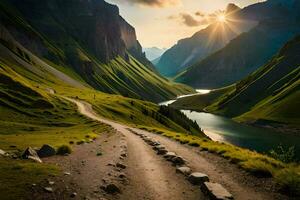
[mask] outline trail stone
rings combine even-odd
[[[53,181],[48,181],[49,186],[50,185],[54,185],[56,183]]]
[[[176,154],[173,152],[167,152],[164,156],[165,159],[170,160],[174,158],[175,156],[176,158]]]
[[[157,151],[161,149],[165,149],[165,146],[161,145],[157,145],[159,146],[154,146],[153,149]]]
[[[200,185],[204,183],[205,182],[209,181],[209,179],[207,175],[202,173],[197,172],[193,172],[195,173],[190,174],[188,178],[188,179],[192,184],[196,185]]]
[[[101,188],[105,191],[105,192],[109,194],[113,194],[120,193],[121,192],[118,186],[112,183],[110,184],[109,184]]]
[[[185,167],[180,167],[176,168],[176,172],[179,173],[186,175],[190,175],[191,173],[191,169],[189,167],[183,166]]]
[[[51,146],[46,144],[42,146],[37,152],[38,156],[41,158],[48,157],[56,155],[56,150]]]
[[[77,193],[75,192],[70,195],[71,198],[75,198],[77,195]]]
[[[44,190],[49,193],[52,193],[53,191],[54,190],[50,187],[44,187]]]
[[[185,160],[180,156],[175,156],[177,157],[174,157],[170,160],[176,165],[181,165],[185,164]]]
[[[232,195],[221,185],[217,183],[208,182],[204,182],[204,183],[201,187],[202,191],[209,195],[211,199],[216,200],[227,200],[234,199]]]
[[[125,167],[127,166],[121,163],[117,163],[116,166],[117,167],[123,169],[127,168]]]
[[[39,157],[36,151],[30,147],[28,147],[24,152],[21,157],[24,159],[30,159],[36,162],[42,163],[42,161]]]
[[[168,151],[169,150],[163,149],[159,149],[157,152],[158,155],[165,155]]]

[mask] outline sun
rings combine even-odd
[[[226,16],[223,14],[219,14],[217,17],[217,21],[223,23],[225,23],[227,20]]]

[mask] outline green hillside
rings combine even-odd
[[[208,94],[202,95],[198,95],[180,99],[171,106],[182,108],[186,108],[196,110],[203,110],[216,113],[230,117],[243,122],[254,123],[260,125],[272,124],[275,126],[283,126],[287,125],[293,127],[298,127],[300,123],[300,117],[299,112],[300,104],[299,100],[300,96],[300,79],[300,38],[299,36],[289,42],[265,65],[258,70],[234,85],[226,88],[215,90]]]
[[[118,11],[115,7],[102,1],[94,1],[83,3],[80,1],[73,1],[72,7],[68,7],[70,2],[49,1],[45,2],[34,0],[25,4],[18,0],[10,2],[5,0],[0,2],[1,34],[1,43],[9,49],[15,48],[26,49],[27,54],[32,54],[40,58],[48,64],[65,73],[84,84],[103,92],[114,94],[119,94],[130,97],[158,102],[174,97],[180,94],[193,92],[193,89],[179,84],[175,84],[160,76],[148,66],[144,66],[145,60],[138,53],[142,54],[138,41],[136,39],[134,28],[129,25],[126,21],[120,18]],[[90,15],[93,10],[89,10],[91,5],[108,13],[97,13]],[[61,10],[61,3],[69,9]],[[106,16],[111,16],[111,20],[107,22]]]

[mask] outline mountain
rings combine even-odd
[[[278,127],[287,126],[296,127],[299,132],[300,116],[300,101],[299,103],[300,95],[300,35],[284,45],[278,53],[266,64],[244,79],[229,87],[212,91],[210,94],[192,96],[185,99],[179,99],[173,106],[181,108],[205,109],[207,111],[216,113],[230,117],[235,118],[240,121],[261,125],[272,124]]]
[[[26,52],[27,57],[37,57],[52,67],[80,81],[82,84],[107,93],[120,94],[126,96],[158,102],[162,100],[174,97],[181,93],[191,92],[190,88],[170,82],[156,74],[152,68],[152,64],[146,59],[141,46],[136,37],[135,29],[130,25],[120,16],[118,7],[107,3],[103,0],[92,0],[88,1],[76,0],[65,1],[55,0],[47,0],[43,1],[35,0],[4,0],[0,2],[1,34],[1,44],[5,47],[6,55],[10,54],[23,55],[22,52]],[[27,58],[27,64],[34,65],[34,63],[30,63]]]
[[[146,56],[148,60],[152,61],[152,62],[158,58],[168,49],[164,48],[161,48],[163,49],[156,47],[153,47],[149,48],[144,48],[143,51],[144,51]]]
[[[257,24],[253,21],[242,20],[244,21],[229,20],[237,17],[235,17],[240,8],[232,4],[227,5],[226,13],[227,17],[231,24],[221,24],[218,22],[213,23],[206,28],[201,30],[193,35],[192,37],[183,39],[177,42],[177,44],[172,47],[165,52],[161,57],[158,63],[155,65],[157,70],[163,75],[169,77],[175,76],[179,72],[184,69],[203,59],[212,53],[220,49],[226,45],[230,40],[234,38],[241,33],[247,31]]]
[[[248,15],[255,16],[255,13],[260,13],[259,18],[263,20],[254,28],[248,32],[242,34],[231,41],[222,49],[211,55],[187,69],[176,77],[176,81],[187,84],[196,88],[217,88],[232,84],[248,75],[265,63],[291,38],[300,33],[299,21],[295,18],[295,14],[299,11],[295,5],[291,8],[275,4],[268,2],[256,4],[246,8],[242,13],[244,15]],[[274,17],[269,18],[269,15],[264,16],[260,11],[262,10]],[[268,11],[272,10],[273,15]],[[272,9],[274,8],[276,12]]]

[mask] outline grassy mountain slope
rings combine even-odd
[[[150,66],[146,66],[130,54],[137,55],[139,47],[133,28],[123,20],[120,20],[117,8],[101,1],[91,1],[90,4],[95,3],[95,10],[91,9],[88,2],[85,4],[80,1],[74,1],[73,7],[65,7],[66,11],[59,7],[61,2],[57,1],[28,1],[28,5],[16,0],[11,2],[5,1],[0,1],[1,33],[1,43],[9,49],[15,46],[15,42],[19,44],[19,48],[26,49],[28,54],[32,54],[41,58],[50,65],[78,80],[84,85],[88,85],[103,92],[115,94],[158,102],[178,95],[182,93],[188,93],[194,91],[190,88],[179,84],[175,84],[159,76]],[[111,22],[106,20],[106,15],[112,15]],[[94,39],[93,41],[84,40],[85,38]],[[95,25],[99,30],[95,31]]]
[[[178,100],[178,107],[187,105],[188,108],[205,109],[206,111],[213,112],[234,118],[239,121],[254,123],[259,125],[270,124],[279,124],[283,125],[286,124],[297,128],[300,123],[300,119],[299,110],[300,106],[299,102],[300,96],[300,78],[300,38],[299,36],[287,43],[274,58],[254,73],[233,86],[229,87],[225,93],[216,96],[215,93],[223,90],[212,91],[212,94],[194,96]],[[209,99],[209,106],[205,104],[207,99]],[[210,99],[211,95],[215,98]],[[177,102],[173,105],[176,106]]]
[[[219,98],[227,92],[232,90],[234,86],[235,85],[231,85],[231,86],[226,87],[213,90],[206,94],[199,94],[182,98],[177,99],[175,102],[170,105],[172,107],[178,109],[184,109],[196,111],[205,111],[205,108],[213,103]]]

